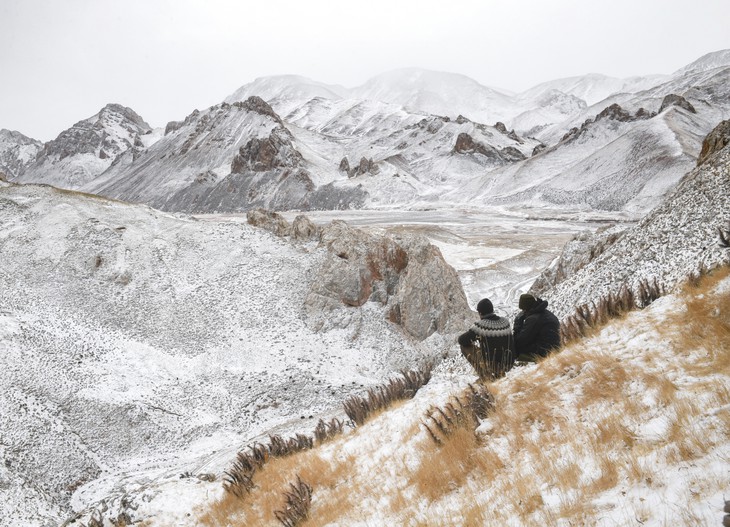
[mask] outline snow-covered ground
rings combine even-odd
[[[730,280],[726,272],[696,289],[683,290],[612,322],[589,338],[574,344],[539,364],[517,368],[489,388],[496,398],[493,413],[477,423],[476,436],[468,425],[437,447],[422,424],[427,413],[460,395],[475,378],[460,362],[446,361],[437,368],[430,383],[421,389],[412,400],[396,405],[353,431],[310,452],[267,464],[255,477],[256,487],[246,499],[226,499],[220,481],[208,482],[198,477],[221,467],[212,462],[183,477],[171,471],[152,485],[140,484],[127,486],[128,495],[118,494],[103,517],[111,518],[125,510],[133,519],[157,526],[228,525],[277,525],[272,510],[282,509],[288,485],[299,476],[314,489],[308,526],[439,525],[467,526],[580,525],[613,526],[720,525],[730,469],[727,453],[730,443],[730,377],[727,339]],[[716,330],[703,331],[701,337],[687,339],[687,331],[696,331],[712,320]]]

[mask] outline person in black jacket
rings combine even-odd
[[[458,341],[463,355],[475,369],[481,379],[494,379],[502,376],[514,365],[514,342],[509,320],[494,314],[492,302],[485,298],[478,303],[477,308],[480,318],[468,331],[459,336]]]
[[[514,331],[515,349],[518,360],[534,360],[539,357],[545,357],[553,350],[560,346],[560,323],[556,316],[547,309],[548,302],[529,294],[520,295],[519,307],[522,311],[516,318],[514,324]]]

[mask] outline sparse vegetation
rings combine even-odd
[[[602,326],[610,320],[636,308],[643,309],[665,294],[666,290],[655,278],[650,282],[646,280],[642,280],[635,290],[625,286],[616,294],[611,293],[590,304],[585,304],[577,307],[575,313],[561,322],[561,339],[564,344],[587,336],[591,329]]]
[[[412,398],[420,387],[428,383],[431,375],[431,364],[424,369],[419,371],[412,370],[400,372],[402,377],[391,379],[387,384],[368,390],[366,396],[351,396],[344,403],[345,412],[355,426],[361,426],[372,413],[386,408],[395,401]]]
[[[531,369],[517,369],[494,383],[468,385],[461,393],[427,409],[418,422],[395,422],[386,415],[374,416],[372,425],[397,444],[385,454],[360,435],[371,433],[368,426],[358,426],[352,434],[336,436],[322,446],[268,462],[255,477],[256,485],[246,503],[226,498],[213,508],[226,513],[214,522],[216,512],[208,511],[204,525],[270,525],[278,520],[271,511],[281,509],[281,490],[294,481],[303,481],[318,494],[301,526],[313,527],[373,520],[373,510],[388,516],[387,523],[397,525],[504,525],[518,518],[522,524],[581,525],[594,523],[605,503],[617,503],[626,519],[664,522],[640,496],[663,491],[673,477],[674,484],[691,485],[677,466],[690,470],[693,493],[679,509],[690,524],[701,524],[702,497],[724,490],[727,481],[721,473],[692,471],[691,466],[718,452],[730,431],[730,291],[716,289],[716,284],[730,275],[727,267],[702,277],[698,286],[687,285],[682,298],[686,307],[654,324],[651,314],[634,314],[619,322],[618,331],[609,326],[602,330],[628,332],[625,336],[660,343],[631,356],[617,349],[598,349],[596,343],[610,342],[595,329],[590,336],[569,343],[562,353],[553,355]],[[357,441],[356,450],[344,446]]]

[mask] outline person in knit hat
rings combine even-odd
[[[480,319],[466,332],[459,336],[458,341],[463,355],[474,368],[481,379],[495,379],[503,376],[514,364],[514,342],[509,320],[494,314],[492,302],[485,298],[478,303],[477,309]]]
[[[518,305],[521,310],[514,322],[514,336],[516,357],[518,361],[533,361],[540,357],[545,357],[553,350],[560,346],[560,323],[556,316],[547,309],[548,302],[528,293],[520,296]]]

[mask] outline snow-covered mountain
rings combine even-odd
[[[264,77],[242,87],[220,104],[191,114],[182,121],[169,123],[161,141],[133,111],[112,105],[93,118],[83,121],[46,145],[22,175],[10,178],[20,182],[37,181],[142,203],[170,211],[205,212],[245,211],[260,206],[275,209],[407,208],[473,206],[543,207],[619,211],[640,215],[657,205],[695,161],[702,137],[730,113],[730,54],[724,51],[708,55],[671,75],[616,79],[595,74],[544,83],[517,96],[492,89],[463,76],[415,69],[398,70],[375,77],[358,88],[348,89],[294,76]]]
[[[12,179],[16,178],[23,173],[27,165],[31,163],[43,146],[42,142],[28,137],[16,131],[12,131],[4,129],[0,129],[0,174],[4,175],[5,179]]]
[[[139,115],[129,108],[116,104],[108,104],[97,114],[81,121],[64,131],[55,139],[45,144],[34,160],[14,180],[18,182],[44,183],[64,188],[77,188],[90,181],[113,165],[123,154],[128,153],[132,159],[142,150],[152,143],[152,129]]]

